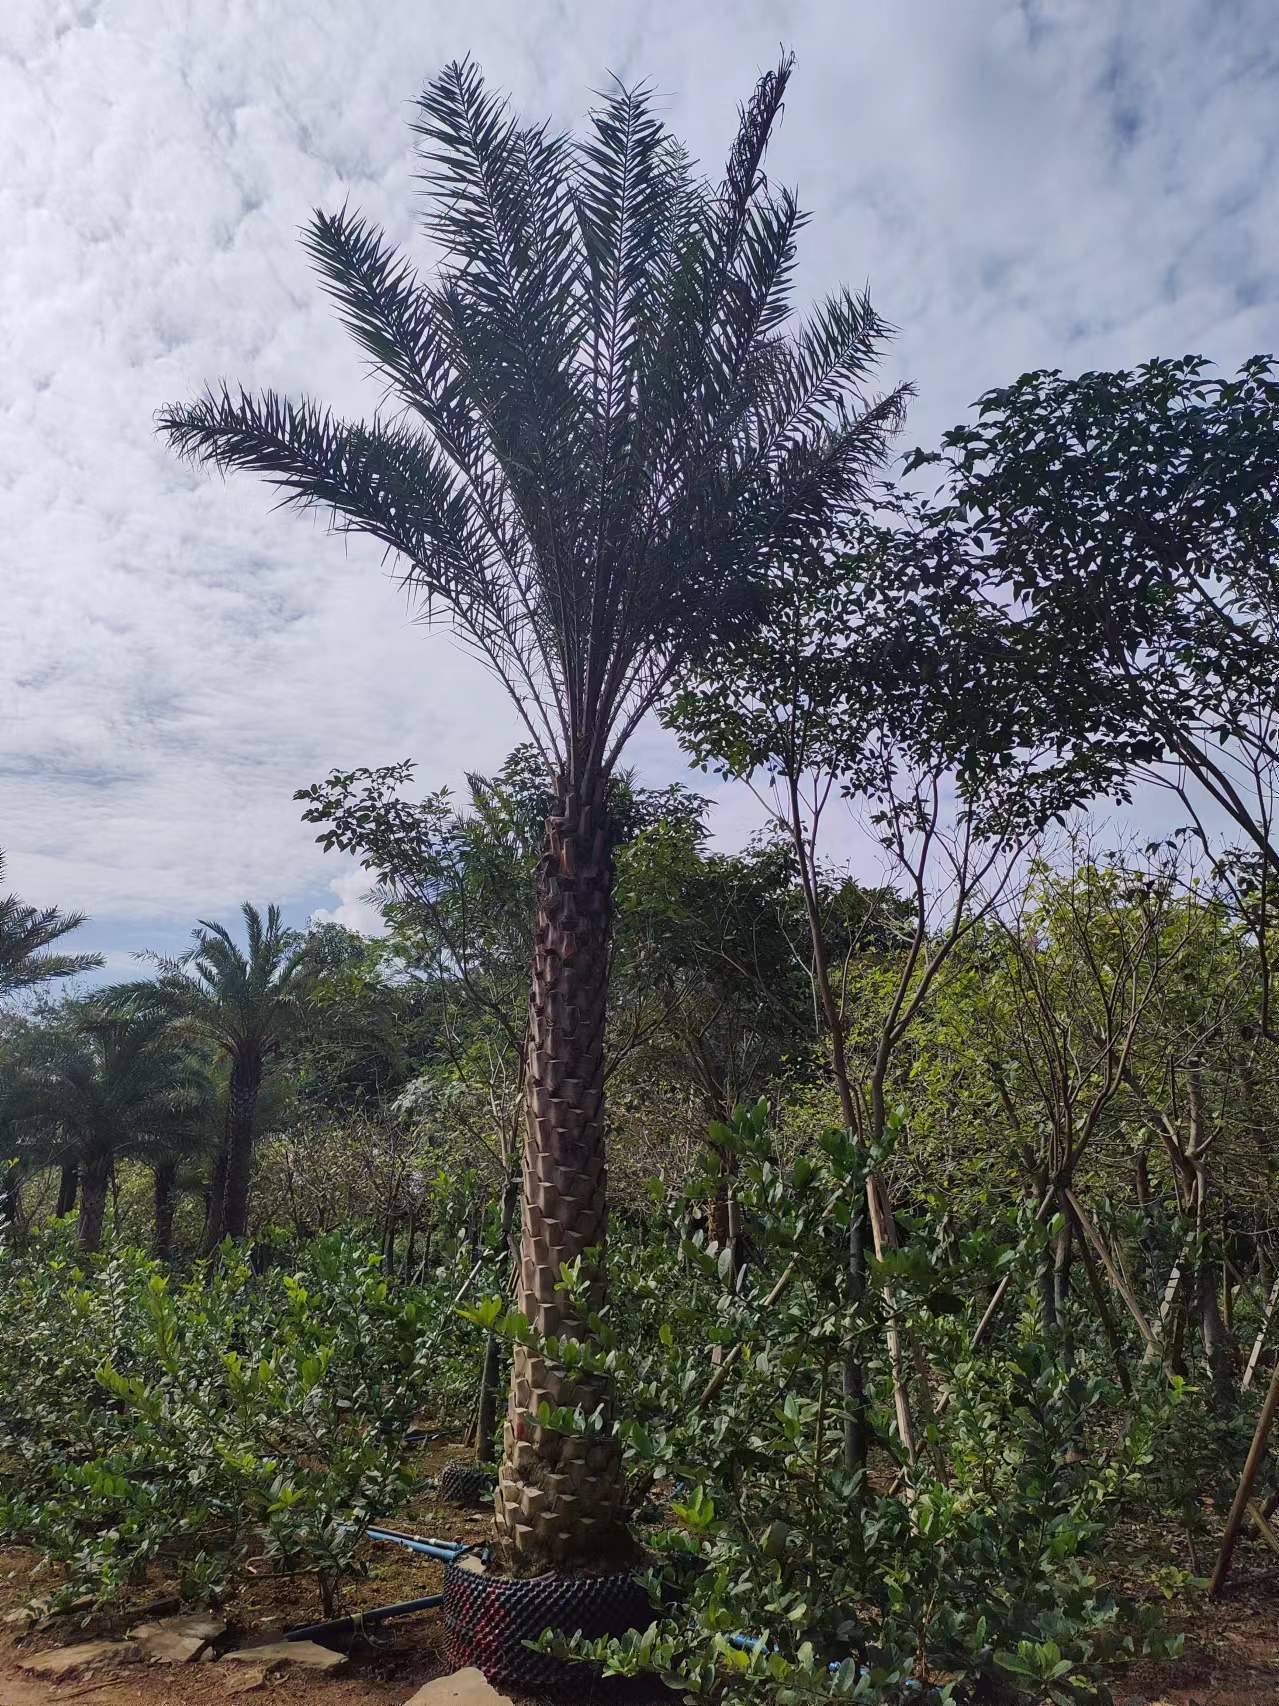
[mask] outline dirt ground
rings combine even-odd
[[[1268,1706],[1279,1701],[1279,1560],[1256,1544],[1245,1540],[1237,1553],[1231,1579],[1219,1603],[1200,1598],[1190,1607],[1169,1607],[1169,1622],[1185,1635],[1185,1649],[1180,1660],[1160,1665],[1144,1665],[1115,1679],[1113,1687],[1118,1706],[1145,1706],[1149,1703],[1166,1703],[1170,1706]]]
[[[258,1706],[402,1706],[422,1684],[445,1670],[439,1614],[434,1611],[384,1624],[354,1643],[345,1670],[325,1676],[282,1670],[249,1692],[234,1692],[241,1668],[222,1663],[134,1666],[56,1682],[29,1676],[18,1667],[21,1658],[72,1642],[124,1635],[156,1592],[154,1586],[113,1617],[58,1617],[25,1635],[15,1624],[0,1621],[0,1706],[57,1706],[83,1699],[91,1706],[202,1706],[233,1701]],[[1169,1604],[1167,1621],[1185,1634],[1185,1654],[1174,1663],[1140,1666],[1113,1677],[1116,1706],[1279,1706],[1279,1558],[1246,1539],[1238,1553],[1231,1583],[1221,1603]],[[250,1580],[219,1610],[229,1626],[226,1645],[246,1645],[321,1616],[313,1582],[263,1577]],[[367,1546],[368,1578],[350,1586],[343,1611],[415,1598],[439,1591],[442,1568],[432,1561],[389,1544]],[[479,1540],[489,1529],[486,1512],[460,1512],[436,1505],[428,1494],[395,1524],[414,1533]],[[0,1620],[52,1587],[29,1553],[0,1551]],[[428,1472],[458,1449],[439,1445],[429,1452]],[[619,1697],[605,1689],[583,1689],[581,1706],[592,1693],[620,1706]]]

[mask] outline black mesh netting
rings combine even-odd
[[[468,1507],[484,1505],[491,1500],[496,1479],[491,1472],[477,1465],[455,1462],[446,1464],[437,1477],[437,1491],[442,1500],[456,1507]]]
[[[470,1570],[457,1561],[445,1565],[443,1611],[450,1665],[455,1669],[475,1665],[493,1684],[561,1692],[581,1687],[595,1667],[566,1663],[529,1650],[524,1644],[550,1628],[567,1636],[579,1632],[589,1639],[621,1635],[632,1629],[644,1629],[654,1616],[647,1593],[631,1573],[619,1573],[590,1577],[574,1577],[549,1574],[521,1581]]]
[[[453,1462],[444,1465],[437,1478],[437,1491],[442,1500],[457,1507],[482,1506],[491,1500],[496,1479],[491,1472],[477,1465]]]

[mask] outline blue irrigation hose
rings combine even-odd
[[[315,1624],[296,1626],[285,1631],[284,1639],[288,1641],[317,1640],[325,1636],[352,1635],[369,1625],[435,1608],[443,1603],[443,1594],[434,1594],[417,1599],[372,1608]]]
[[[397,1544],[413,1551],[421,1553],[443,1562],[451,1562],[462,1553],[472,1549],[468,1543],[457,1541],[445,1541],[408,1535],[398,1531],[371,1527],[366,1531],[368,1539]]]

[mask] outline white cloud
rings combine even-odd
[[[221,378],[319,393],[352,410],[375,400],[295,241],[310,208],[349,199],[412,243],[415,200],[406,104],[440,61],[470,49],[529,112],[572,123],[607,70],[657,81],[673,124],[712,166],[755,75],[789,41],[801,63],[770,169],[798,186],[815,215],[804,245],[803,292],[869,279],[877,305],[902,328],[884,379],[910,374],[921,388],[906,440],[929,442],[983,389],[1033,364],[1078,369],[1196,348],[1229,365],[1273,338],[1279,283],[1273,12],[1266,0],[1169,0],[1155,8],[1108,0],[924,0],[893,8],[861,0],[612,0],[315,0],[306,6],[249,0],[10,0],[0,11],[0,227],[7,233],[0,278],[0,835],[19,891],[93,911],[107,940],[150,940],[251,897],[313,906],[332,885],[345,916],[361,879],[319,852],[290,795],[332,766],[417,757],[425,787],[497,764],[517,732],[498,689],[443,636],[416,629],[372,550],[283,515],[248,481],[214,482],[173,462],[151,431],[155,408]],[[650,780],[679,766],[671,742],[652,731],[634,753]],[[734,796],[724,823],[741,829],[751,812]]]
[[[384,922],[380,910],[368,900],[370,882],[368,874],[362,871],[352,871],[329,883],[330,889],[339,899],[335,907],[318,908],[311,913],[312,924],[334,923],[367,936],[374,936],[384,933]]]

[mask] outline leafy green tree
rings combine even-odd
[[[950,952],[999,894],[1029,820],[1059,808],[1076,784],[1074,751],[1043,757],[1032,745],[1034,724],[1016,733],[1009,706],[1022,703],[999,642],[1002,617],[974,596],[966,565],[956,574],[901,570],[895,528],[867,521],[845,531],[845,554],[783,560],[773,568],[762,621],[719,651],[705,668],[686,671],[667,713],[695,762],[749,783],[792,851],[807,928],[806,958],[844,1126],[867,1154],[883,1144],[890,1112],[886,1094],[890,1068]],[[876,892],[832,881],[821,843],[829,812],[847,801],[861,806],[890,866],[891,881]],[[868,1269],[868,1230],[877,1258],[890,1248],[896,1234],[882,1181],[870,1174],[866,1218],[855,1216],[848,1235],[854,1295],[863,1293]],[[848,1469],[866,1464],[869,1447],[863,1375],[851,1352],[844,1371]],[[887,939],[899,948],[872,1021],[867,1022],[865,990],[850,989],[850,974]],[[916,1458],[904,1352],[890,1307],[888,1332],[894,1366],[898,1428],[906,1456]],[[832,898],[857,902],[857,917],[838,922]],[[860,998],[859,1036],[850,1025]]]
[[[54,945],[83,924],[85,915],[78,913],[62,913],[56,908],[38,909],[22,902],[16,894],[0,895],[0,998],[36,988],[49,981],[77,975],[99,968],[103,963],[101,956],[94,953],[76,955],[49,951]],[[4,875],[4,854],[0,851],[0,882]]]
[[[239,1240],[246,1236],[258,1105],[264,1078],[307,1005],[312,973],[305,938],[283,925],[279,906],[272,904],[264,916],[247,901],[242,907],[246,945],[241,949],[224,925],[203,920],[193,934],[194,946],[178,959],[156,956],[159,977],[116,986],[102,997],[116,1008],[134,1006],[141,1012],[161,1016],[226,1059],[229,1070],[224,1140],[215,1171],[204,1247],[211,1252],[224,1236]]]
[[[757,84],[719,185],[703,181],[655,115],[649,91],[617,87],[602,99],[581,139],[522,124],[470,62],[452,64],[428,84],[416,108],[431,234],[445,257],[433,282],[420,278],[367,221],[348,211],[314,217],[306,243],[346,324],[400,404],[397,417],[350,425],[320,405],[225,390],[163,413],[161,426],[175,449],[204,462],[261,472],[293,505],[327,510],[341,529],[369,534],[400,560],[405,581],[429,611],[440,607],[501,679],[543,760],[553,801],[535,883],[534,973],[529,1015],[521,1308],[548,1333],[581,1336],[588,1322],[560,1283],[560,1269],[600,1247],[604,1233],[603,1046],[608,1006],[612,874],[609,781],[630,735],[685,663],[749,617],[759,570],[776,552],[812,549],[862,493],[900,411],[900,393],[865,407],[859,391],[887,331],[863,295],[836,294],[793,333],[788,323],[799,208],[761,169],[792,69],[789,57]],[[539,1405],[596,1408],[604,1395],[522,1346],[516,1353],[497,1528],[508,1562],[522,1569],[590,1563],[621,1538],[622,1482],[617,1448],[600,1443],[589,1467],[564,1458],[564,1435],[533,1419]],[[603,1301],[602,1265],[589,1295],[590,1311]]]
[[[189,1143],[207,1114],[212,1091],[202,1067],[158,1013],[106,1012],[92,1005],[75,1004],[56,1021],[29,1028],[5,1064],[10,1115],[28,1159],[77,1167],[81,1186],[79,1243],[87,1253],[99,1250],[110,1178],[117,1162],[126,1156],[167,1158]]]
[[[1203,357],[1150,360],[1129,372],[1089,372],[1071,379],[1056,371],[1035,371],[980,398],[975,419],[950,431],[937,452],[915,451],[907,466],[942,470],[943,489],[896,543],[908,562],[965,574],[1017,617],[1007,632],[1026,680],[1034,682],[1061,736],[1109,749],[1115,764],[1172,766],[1167,779],[1189,778],[1199,797],[1238,829],[1273,880],[1279,873],[1271,788],[1279,712],[1279,368],[1273,357],[1254,356],[1229,378],[1213,377]]]

